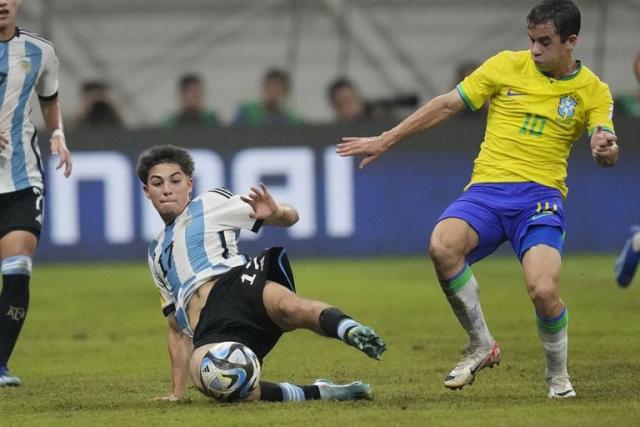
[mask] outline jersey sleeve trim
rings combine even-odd
[[[54,94],[47,96],[38,95],[38,97],[40,101],[49,102],[56,100],[58,97],[58,92],[57,90]]]
[[[257,220],[254,224],[252,228],[251,229],[252,232],[257,233],[260,229],[264,222],[264,220]]]
[[[169,316],[171,314],[176,311],[174,302],[162,308],[162,312],[165,317]]]
[[[456,89],[467,106],[470,110],[475,112],[479,109],[477,108],[476,108],[468,97],[461,84],[456,85]]]
[[[615,133],[614,129],[611,128],[606,126],[601,126],[602,130],[610,133],[615,135]],[[596,130],[597,126],[595,126],[588,130],[588,135],[591,136],[595,130]]]

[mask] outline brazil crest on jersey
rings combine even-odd
[[[589,136],[599,124],[607,131],[614,132],[612,120],[613,102],[608,86],[586,67],[580,64],[576,73],[561,79],[554,79],[542,73],[535,65],[529,51],[503,51],[485,62],[457,86],[457,90],[469,108],[475,111],[481,108],[486,101],[490,102],[485,135],[480,152],[475,161],[473,173],[469,184],[497,182],[534,182],[557,189],[566,197],[567,189],[565,182],[567,171],[567,161],[572,145],[587,128]]]
[[[202,194],[190,201],[182,213],[162,231],[149,247],[148,258],[150,268],[155,284],[160,291],[162,308],[166,316],[174,309],[178,325],[187,336],[192,336],[187,311],[189,301],[198,288],[212,278],[228,271],[232,268],[246,263],[250,259],[239,252],[237,241],[241,228],[257,232],[263,221],[250,218],[251,207],[227,189],[219,188]]]

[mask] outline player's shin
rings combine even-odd
[[[537,324],[539,336],[543,345],[546,357],[547,365],[547,377],[555,377],[567,375],[567,360],[568,338],[568,313],[566,307],[563,307],[561,314],[554,318],[545,318],[537,313]]]
[[[29,300],[29,284],[32,265],[31,257],[21,255],[4,258],[1,267],[3,282],[2,292],[0,294],[0,368],[6,368],[10,356],[16,343],[26,317]]]
[[[491,347],[494,342],[486,324],[480,304],[479,293],[479,288],[470,266],[465,264],[462,270],[450,279],[441,282],[441,286],[456,316],[461,324],[468,334],[471,347]]]

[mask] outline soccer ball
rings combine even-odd
[[[245,345],[235,342],[223,342],[214,344],[210,347],[200,363],[200,375],[202,383],[205,389],[205,393],[219,401],[228,402],[244,399],[257,387],[261,370],[258,358],[252,350]]]

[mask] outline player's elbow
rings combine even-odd
[[[445,115],[449,116],[457,113],[461,111],[465,108],[465,104],[456,89],[446,94],[440,96],[436,98],[441,104],[441,110]]]

